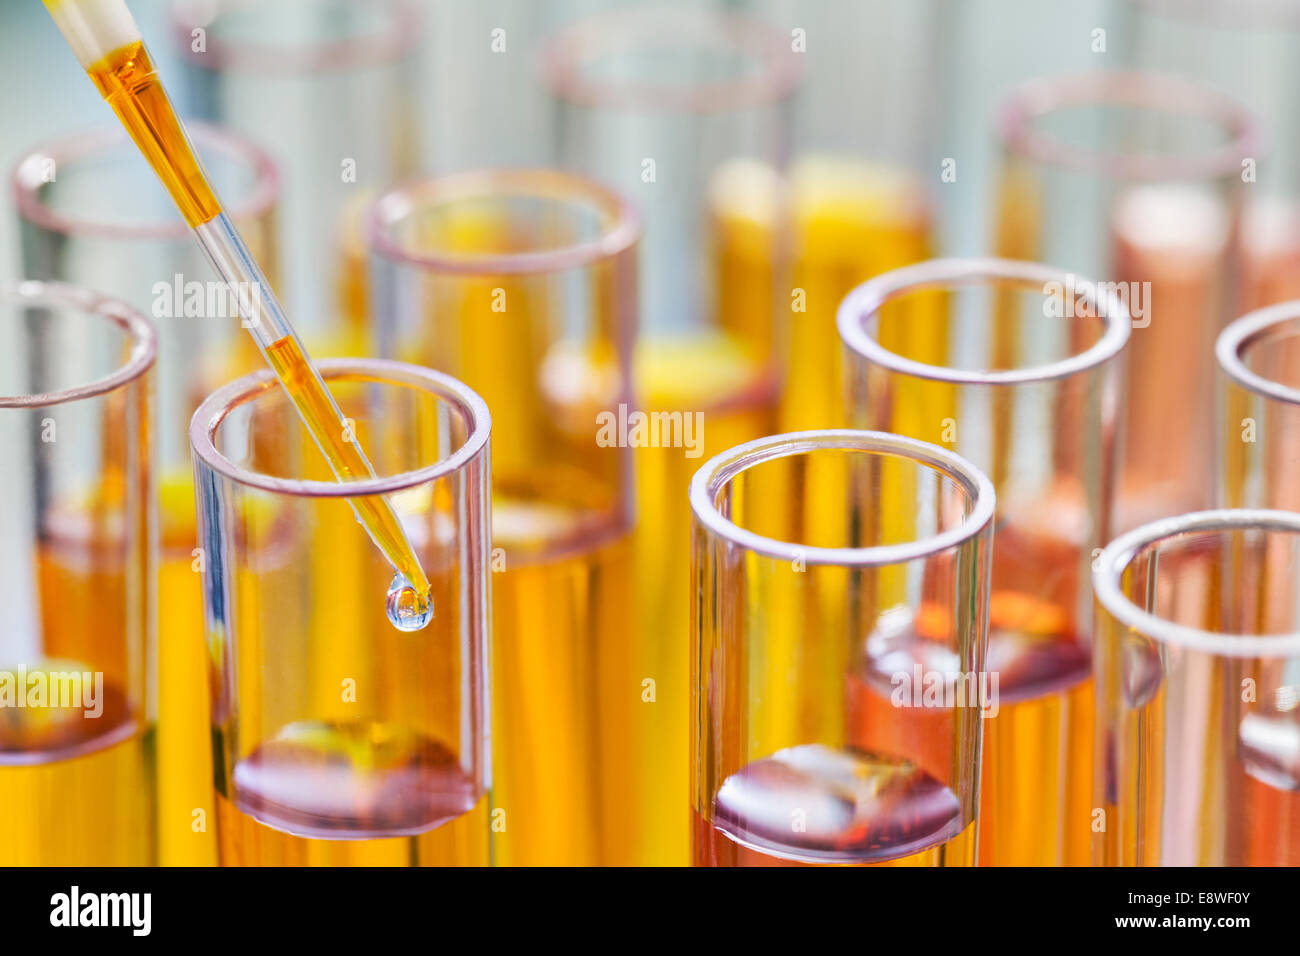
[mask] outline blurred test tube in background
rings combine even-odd
[[[996,676],[998,710],[985,718],[979,849],[980,865],[1087,865],[1090,849],[1093,704],[1089,570],[1094,551],[1106,543],[1115,476],[1125,347],[1129,340],[1129,316],[1118,299],[1089,282],[1040,264],[994,259],[941,259],[899,269],[865,283],[844,299],[839,326],[848,353],[852,424],[940,443],[971,461],[989,476],[998,494],[997,527],[992,556],[986,670]],[[952,328],[913,341],[972,341],[978,348],[953,349],[938,360],[897,347],[906,338],[890,332],[890,324],[918,322],[907,300],[944,295],[953,308],[933,312]],[[931,645],[906,631],[863,652],[859,668],[877,683],[929,660]],[[980,342],[958,327],[974,320],[989,334]]]
[[[159,681],[159,858],[162,865],[203,864],[216,860],[213,827],[196,825],[195,811],[212,815],[207,674],[203,645],[192,470],[187,432],[191,414],[205,395],[220,384],[261,364],[255,345],[240,325],[240,316],[150,169],[122,131],[106,128],[45,142],[21,158],[14,171],[13,190],[18,212],[23,274],[34,279],[65,281],[108,292],[153,318],[158,337],[157,398],[154,430],[160,554],[158,563]],[[233,133],[196,123],[191,135],[211,179],[230,204],[230,214],[271,277],[277,260],[274,218],[280,179],[267,154]]]
[[[618,189],[646,219],[640,262],[640,328],[634,362],[635,402],[628,410],[659,424],[655,432],[631,439],[636,465],[635,601],[629,626],[638,632],[636,669],[646,686],[637,729],[651,774],[645,794],[655,809],[647,834],[651,863],[682,864],[687,859],[688,607],[689,510],[683,493],[693,472],[710,454],[773,431],[778,387],[775,322],[776,289],[788,289],[781,250],[782,176],[789,148],[790,103],[797,81],[797,59],[785,35],[765,22],[705,6],[639,4],[578,20],[550,39],[543,52],[542,76],[553,100],[558,162]]]
[[[373,343],[365,310],[365,263],[358,225],[363,209],[378,191],[417,169],[419,145],[416,75],[417,6],[408,0],[280,0],[274,3],[251,3],[246,0],[178,0],[171,8],[172,40],[183,65],[180,101],[186,115],[224,124],[267,150],[280,167],[284,181],[281,208],[282,275],[277,291],[309,351],[320,355],[373,354]]]
[[[1098,73],[1042,78],[1021,86],[1004,102],[997,127],[1004,152],[993,245],[1000,256],[1046,262],[1112,284],[1133,318],[1133,332],[1128,348],[1124,441],[1113,529],[1121,532],[1156,517],[1207,507],[1213,498],[1213,342],[1234,311],[1238,276],[1243,175],[1260,150],[1255,119],[1238,103],[1191,81],[1152,74]]]
[[[0,726],[0,866],[146,866],[156,864],[155,735],[158,714],[155,630],[155,508],[151,483],[152,378],[157,346],[153,329],[140,314],[119,301],[69,285],[29,282],[0,288],[0,468],[0,674],[7,700]]]
[[[494,731],[494,808],[504,813],[494,828],[494,859],[508,865],[589,865],[642,863],[653,835],[647,824],[659,811],[637,723],[643,703],[630,598],[631,460],[626,444],[599,432],[599,414],[629,404],[631,352],[636,329],[636,259],[640,225],[630,207],[611,191],[576,176],[548,170],[462,172],[410,183],[382,194],[369,214],[367,238],[373,262],[372,305],[382,354],[446,370],[474,388],[491,407],[494,422],[492,516]]]
[[[1300,3],[1295,0],[1238,0],[1222,5],[1199,0],[1119,0],[1116,36],[1124,60],[1137,69],[1181,75],[1208,85],[1250,105],[1265,129],[1269,146],[1248,179],[1241,228],[1241,278],[1234,315],[1300,296]]]
[[[1098,731],[1094,777],[1094,866],[1300,866],[1300,542],[1300,514],[1267,509],[1223,509],[1162,519],[1121,536],[1106,547],[1094,567]]]
[[[1292,301],[1257,310],[1232,322],[1218,338],[1216,353],[1219,368],[1217,438],[1219,474],[1218,505],[1225,507],[1277,508],[1300,512],[1300,303]]]

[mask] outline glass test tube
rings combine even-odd
[[[56,139],[29,152],[15,167],[12,182],[19,218],[23,274],[34,279],[63,281],[108,292],[158,320],[157,402],[154,428],[159,522],[158,599],[159,720],[157,729],[159,860],[162,865],[210,865],[217,856],[212,827],[196,827],[196,810],[208,819],[213,812],[200,584],[194,554],[197,542],[192,471],[187,430],[194,408],[214,387],[261,364],[253,341],[241,330],[235,304],[207,293],[217,285],[202,252],[139,152],[120,129],[104,129]],[[264,153],[233,134],[197,123],[191,134],[212,181],[231,201],[230,212],[260,263],[273,266],[273,218],[279,183],[274,166]]]
[[[553,160],[546,92],[536,80],[536,59],[553,23],[569,14],[570,3],[538,3],[533,0],[480,0],[471,4],[439,1],[426,6],[420,93],[425,119],[424,171],[438,173],[497,166],[513,168],[549,165]]]
[[[1300,557],[1300,514],[1275,510],[1231,509],[1194,513],[1154,522],[1124,535],[1107,546],[1095,568],[1098,731],[1094,864],[1117,866],[1166,865],[1194,866],[1300,866]]]
[[[1005,260],[945,259],[899,269],[862,285],[845,299],[838,319],[850,366],[850,403],[852,424],[943,443],[988,473],[998,493],[998,531],[992,559],[987,670],[997,675],[998,709],[986,722],[980,817],[980,865],[1087,865],[1090,849],[1092,699],[1088,573],[1094,551],[1107,541],[1121,405],[1122,352],[1129,339],[1129,317],[1117,298],[1093,284],[1042,265]],[[948,307],[931,311],[951,326],[940,334],[917,340],[962,343],[938,363],[896,348],[905,339],[890,327],[916,321],[916,299],[944,297]],[[905,651],[919,657],[929,650],[920,642]]]
[[[223,3],[182,0],[171,7],[173,38],[184,67],[180,98],[187,114],[228,126],[268,149],[285,176],[281,206],[282,296],[309,350],[319,354],[374,354],[366,313],[365,262],[360,235],[360,216],[377,191],[411,174],[418,164],[418,126],[414,102],[418,10],[409,0],[279,0],[273,4]]]
[[[984,679],[989,566],[996,495],[988,479],[965,459],[934,445],[884,433],[845,430],[800,432],[758,439],[718,455],[698,471],[689,490],[694,519],[692,610],[692,851],[696,865],[883,864],[910,866],[974,865],[983,707],[991,702]],[[823,482],[844,487],[838,524],[809,523],[807,513]],[[918,641],[928,648],[924,659],[912,655]]]
[[[203,574],[219,858],[222,865],[483,865],[490,861],[488,804],[491,776],[489,719],[488,510],[490,417],[482,399],[456,380],[430,370],[392,362],[335,359],[318,366],[358,442],[371,451],[378,477],[343,485],[334,480],[269,370],[253,373],[214,392],[198,408],[191,423]],[[355,518],[347,497],[387,493],[432,583],[433,621],[421,632],[399,632],[372,596],[386,587],[392,570]]]
[[[1188,76],[1231,94],[1257,112],[1268,130],[1269,147],[1249,183],[1241,230],[1241,273],[1236,314],[1300,296],[1300,83],[1296,82],[1297,55],[1300,51],[1300,4],[1293,0],[1239,0],[1226,6],[1198,0],[1127,0],[1117,6],[1118,24],[1112,35],[1125,49],[1115,51],[1133,67]]]
[[[774,347],[777,283],[787,290],[778,240],[784,233],[780,179],[789,147],[790,100],[797,82],[796,60],[787,37],[761,21],[686,5],[638,5],[581,19],[556,35],[543,49],[543,79],[554,99],[558,162],[615,187],[641,210],[647,224],[640,257],[640,332],[634,363],[636,404],[632,409],[663,428],[634,438],[638,518],[634,542],[636,572],[633,620],[639,632],[639,672],[654,683],[655,706],[645,714],[644,743],[654,769],[646,784],[654,815],[646,821],[651,863],[685,864],[690,822],[680,795],[687,791],[688,692],[687,570],[681,558],[689,547],[689,513],[681,493],[700,461],[730,446],[772,432],[777,394]]]
[[[373,307],[383,353],[447,370],[477,389],[495,413],[493,494],[495,809],[503,814],[493,832],[496,860],[508,865],[623,864],[640,862],[648,834],[643,824],[653,811],[639,723],[650,708],[629,627],[631,467],[625,432],[636,309],[636,253],[640,223],[617,195],[573,175],[550,171],[489,171],[455,174],[394,189],[378,199],[369,222]]]
[[[1005,155],[998,200],[997,253],[1006,257],[1066,264],[1078,273],[1113,282],[1134,320],[1129,352],[1123,452],[1113,529],[1124,530],[1158,517],[1208,506],[1213,496],[1213,340],[1235,311],[1242,178],[1259,152],[1254,120],[1241,106],[1214,91],[1175,77],[1133,73],[1101,73],[1036,80],[1016,90],[1004,104],[998,126]],[[1168,414],[1174,400],[1179,414]]]
[[[788,172],[789,275],[776,297],[787,328],[779,329],[783,384],[777,420],[780,431],[843,425],[844,367],[835,325],[839,303],[852,288],[875,275],[934,256],[938,247],[937,210],[943,166],[934,149],[948,57],[943,56],[949,10],[942,19],[933,0],[899,4],[890,0],[822,0],[812,5],[794,0],[745,0],[743,7],[772,22],[799,52],[802,77],[792,108],[793,157]],[[757,231],[751,197],[736,193],[732,213]],[[946,342],[910,342],[909,351],[946,352]],[[942,328],[924,315],[915,326],[900,324],[899,331]]]
[[[1258,310],[1231,323],[1219,337],[1216,348],[1220,374],[1219,403],[1219,502],[1224,507],[1265,507],[1300,512],[1300,470],[1295,466],[1300,449],[1300,302],[1293,301]]]
[[[154,332],[142,316],[121,302],[65,284],[29,281],[0,290],[0,493],[6,505],[0,511],[0,722],[0,866],[141,866],[156,863],[155,773],[154,510],[150,454],[152,378],[156,349]]]

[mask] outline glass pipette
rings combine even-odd
[[[215,269],[239,302],[248,329],[292,401],[312,437],[340,482],[375,477],[375,472],[297,336],[267,280],[219,202],[162,85],[125,0],[43,0],[77,58],[168,191]],[[397,572],[388,600],[388,616],[395,626],[407,631],[425,627],[432,615],[430,585],[397,515],[384,495],[348,498],[357,518]]]

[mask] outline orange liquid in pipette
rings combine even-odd
[[[190,146],[143,43],[135,42],[114,51],[91,66],[87,73],[148,161],[192,228],[207,222],[221,212],[221,208]]]
[[[160,179],[192,228],[212,220],[222,210],[190,145],[142,41],[120,47],[91,66],[87,72]],[[351,436],[304,351],[291,335],[273,342],[266,350],[267,358],[314,438],[341,480],[358,480],[375,476],[359,444]],[[417,592],[416,606],[429,594],[429,583],[396,515],[386,499],[375,494],[350,500],[372,539]]]
[[[266,349],[266,356],[285,390],[289,393],[308,428],[315,437],[337,475],[344,480],[361,480],[374,475],[358,443],[341,420],[328,394],[319,388],[308,359],[295,337],[287,336],[278,340]],[[421,595],[428,595],[430,585],[419,562],[409,545],[399,519],[385,498],[378,494],[351,498],[359,518],[395,567]]]

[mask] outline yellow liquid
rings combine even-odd
[[[651,340],[638,346],[636,377],[645,407],[652,412],[702,413],[702,434],[695,434],[699,447],[639,447],[634,452],[638,507],[634,544],[635,625],[638,629],[635,664],[639,683],[653,679],[653,696],[642,689],[638,713],[639,741],[644,764],[644,864],[685,866],[690,860],[689,746],[690,736],[690,592],[691,514],[687,491],[693,474],[713,456],[733,446],[771,433],[774,427],[774,392],[765,368],[730,337],[719,335],[687,340]]]
[[[493,847],[496,861],[503,865],[628,865],[640,862],[638,844],[645,836],[640,827],[646,809],[633,722],[638,715],[641,688],[630,664],[632,645],[628,622],[629,545],[625,534],[612,536],[592,527],[593,544],[579,529],[582,512],[498,481],[493,502],[493,547],[503,549],[506,567],[493,575],[493,694],[494,804]]]
[[[431,316],[412,340],[399,344],[399,357],[445,369],[482,395],[492,411],[493,790],[492,839],[494,862],[505,865],[626,865],[640,863],[650,839],[644,821],[659,810],[646,795],[638,722],[650,707],[643,705],[630,589],[632,550],[623,504],[627,457],[618,449],[597,443],[597,414],[616,408],[625,383],[614,343],[608,338],[553,341],[547,315],[565,301],[550,275],[433,276],[421,287]],[[485,201],[451,208],[416,224],[420,247],[472,255],[557,247],[576,240],[563,221],[521,222]],[[581,274],[595,318],[603,322],[621,292],[621,273],[607,263]]]
[[[195,507],[192,478],[179,473],[161,482],[160,549],[158,568],[158,627],[159,719],[157,728],[159,861],[163,866],[212,865],[216,863],[215,823],[213,797],[208,672],[203,617],[201,576],[193,553],[196,545]]]
[[[143,650],[121,632],[128,617],[121,530],[109,521],[99,522],[98,498],[55,508],[46,540],[37,552],[37,573],[41,596],[44,663],[26,669],[102,674],[101,715],[89,718],[83,709],[53,707],[0,707],[0,866],[147,866],[156,863],[154,733],[142,724],[139,704],[131,704],[122,688]],[[96,495],[120,495],[120,483],[110,478]]]
[[[152,734],[136,729],[125,738],[88,753],[25,765],[9,764],[0,752],[0,866],[146,866],[154,864],[154,841],[152,811]]]
[[[833,156],[809,156],[794,163],[789,176],[789,215],[793,232],[789,289],[777,286],[775,311],[767,301],[773,287],[775,234],[781,225],[774,178],[749,164],[736,164],[722,169],[712,194],[721,316],[748,317],[740,331],[747,341],[766,341],[773,312],[784,314],[787,327],[777,338],[785,373],[777,427],[781,432],[842,426],[846,421],[843,347],[836,326],[837,309],[846,294],[868,278],[933,256],[932,224],[923,189],[915,177],[895,169]],[[943,364],[947,347],[943,297],[938,294],[909,295],[893,307],[900,315],[887,321],[881,344],[913,359]]]
[[[980,866],[1088,866],[1090,861],[1092,787],[1093,680],[1087,679],[1065,691],[1020,702],[1003,704],[997,716],[984,721],[984,755],[980,817]]]

